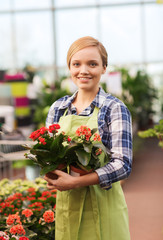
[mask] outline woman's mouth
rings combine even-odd
[[[79,82],[85,83],[87,82],[92,78],[88,77],[79,77],[77,78],[81,81]]]

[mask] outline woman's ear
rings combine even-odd
[[[103,70],[102,73],[103,75],[106,71],[106,66],[107,65],[103,66]]]

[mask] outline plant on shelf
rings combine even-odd
[[[137,71],[135,76],[132,76],[129,72],[129,70],[123,68],[118,70],[122,73],[122,90],[123,88],[122,98],[123,102],[127,105],[131,113],[133,118],[137,121],[138,125],[138,129],[147,129],[151,124],[152,119],[153,115],[155,112],[153,108],[153,101],[158,98],[157,94],[157,90],[152,86],[150,77],[145,71],[141,70]]]
[[[54,84],[50,85],[45,81],[43,81],[43,86],[41,91],[38,95],[37,99],[37,103],[35,107],[34,119],[32,120],[37,123],[38,127],[43,126],[45,125],[45,121],[50,107],[55,101],[62,97],[66,95],[70,95],[71,94],[67,89],[63,89],[61,86],[61,82],[66,78],[64,77],[63,77],[60,79],[55,81]]]
[[[142,138],[155,137],[157,137],[159,140],[159,145],[162,149],[163,147],[163,119],[162,119],[158,122],[160,123],[156,125],[152,128],[148,128],[150,129],[144,131],[140,131],[138,132],[138,136]]]

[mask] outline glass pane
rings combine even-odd
[[[83,10],[68,10],[58,11],[56,14],[56,26],[57,46],[57,64],[60,66],[66,66],[66,57],[68,49],[72,43],[72,42],[81,37],[86,36],[90,36],[97,37],[96,30],[97,26],[96,21],[96,13],[97,15],[96,9],[85,9]]]
[[[50,7],[51,5],[51,0],[22,0],[24,1],[20,0],[14,0],[14,8],[17,9],[29,9],[36,8],[40,9],[41,8]]]
[[[76,0],[78,1],[70,0],[54,0],[54,3],[56,7],[61,7],[66,6],[70,7],[68,6],[74,6],[89,5],[94,4],[98,1],[94,0],[88,0],[90,1],[86,0]]]
[[[146,49],[146,60],[149,61],[162,61],[163,59],[163,5],[157,5],[151,4],[153,5],[146,5],[145,8],[145,17],[146,37],[146,45],[145,43]]]
[[[108,56],[109,64],[119,64],[135,62],[139,62],[142,60],[141,41],[141,25],[140,6],[126,6],[124,7],[116,7],[101,9],[101,39],[108,52]]]
[[[11,7],[10,0],[7,0],[3,1],[5,0],[0,0],[0,8],[1,12],[3,10],[10,10]]]
[[[49,65],[53,63],[54,54],[53,53],[53,45],[52,26],[52,22],[51,13],[49,12],[40,12],[38,13],[22,13],[16,14],[15,18],[16,22],[16,32],[18,59],[18,65],[19,67],[23,67],[26,63],[32,64],[36,66],[45,65]]]
[[[116,5],[121,4],[122,4],[125,3],[123,4],[130,3],[131,3],[131,1],[123,0],[99,0],[99,3],[102,4],[118,4]],[[143,2],[140,0],[134,0],[134,4],[136,2],[140,3],[138,2]]]
[[[12,43],[11,26],[11,18],[10,14],[1,14],[0,17],[0,31],[1,35],[0,40],[0,69],[6,69],[11,68],[13,67],[12,63],[14,62],[12,48]]]

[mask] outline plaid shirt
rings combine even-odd
[[[95,106],[99,108],[98,119],[98,128],[101,138],[102,142],[105,146],[108,152],[112,151],[112,157],[110,161],[104,166],[96,170],[99,177],[100,186],[107,190],[111,188],[113,183],[128,177],[131,171],[132,159],[132,131],[131,116],[129,111],[125,105],[118,99],[110,94],[103,92],[105,91],[100,87],[99,91],[91,104],[83,111],[78,115],[83,116],[90,116],[93,112]],[[47,127],[52,124],[58,122],[60,118],[64,113],[65,109],[69,108],[68,109],[68,114],[77,114],[75,106],[74,107],[72,103],[77,93],[76,91],[72,96],[66,96],[61,98],[52,104],[49,111],[46,121],[46,125]]]

